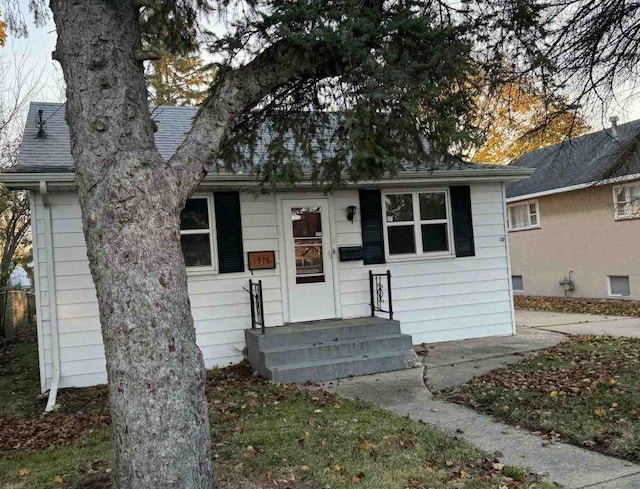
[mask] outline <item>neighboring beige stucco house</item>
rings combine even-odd
[[[640,120],[618,126],[614,125],[609,129],[587,135],[524,155],[514,164],[537,169],[530,179],[509,185],[507,191],[512,282],[516,294],[640,300],[640,169],[638,152],[635,148],[640,132]]]

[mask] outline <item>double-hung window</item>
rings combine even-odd
[[[540,227],[540,221],[538,205],[538,201],[527,201],[514,204],[508,205],[508,230],[517,230],[534,229]]]
[[[186,267],[193,269],[215,269],[214,243],[212,203],[212,198],[208,196],[202,197],[195,197],[188,200],[180,216],[180,233],[182,250],[184,257]]]
[[[615,186],[613,190],[614,194],[614,205],[615,219],[618,220],[640,218],[640,183],[634,183],[625,185]]]
[[[449,193],[444,190],[425,191],[386,193],[383,197],[385,242],[388,258],[400,257],[446,255],[450,255],[453,249],[451,241]]]

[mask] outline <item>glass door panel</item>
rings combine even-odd
[[[321,208],[317,207],[295,207],[291,209],[291,216],[295,256],[295,269],[296,283],[299,284],[325,282],[323,254]]]

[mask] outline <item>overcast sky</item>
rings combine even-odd
[[[51,54],[55,47],[56,32],[51,19],[48,24],[40,28],[30,27],[29,38],[23,39],[8,38],[7,46],[1,50],[8,56],[22,56],[26,58],[27,70],[32,70],[39,80],[40,86],[37,97],[39,101],[48,101],[55,102],[64,100],[63,88],[61,71],[57,63],[52,61]],[[599,109],[594,108],[587,113],[588,122],[595,131],[609,124],[608,120],[611,115],[618,116],[620,124],[631,120],[640,119],[640,96],[630,97],[630,94],[638,93],[639,87],[633,90],[627,89],[620,91],[617,102],[612,103],[607,112],[603,114]],[[28,0],[20,0],[26,13]]]

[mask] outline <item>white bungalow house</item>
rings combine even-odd
[[[250,174],[209,174],[183,212],[181,234],[197,340],[208,368],[242,361],[245,348],[254,367],[271,378],[290,381],[320,380],[405,367],[412,358],[412,344],[515,334],[505,214],[505,182],[522,179],[532,171],[511,167],[462,164],[454,168],[404,172],[393,178],[349,184],[327,195],[303,181],[298,186],[265,194],[256,192],[259,181]],[[89,270],[64,110],[60,104],[34,103],[30,108],[18,164],[11,171],[0,174],[0,181],[13,188],[29,189],[33,216],[33,237],[41,391],[54,387],[88,386],[106,382],[105,362],[95,288]],[[170,158],[188,130],[196,109],[162,106],[153,112],[158,126],[156,142],[163,157]],[[41,109],[47,137],[38,136],[34,121]]]

